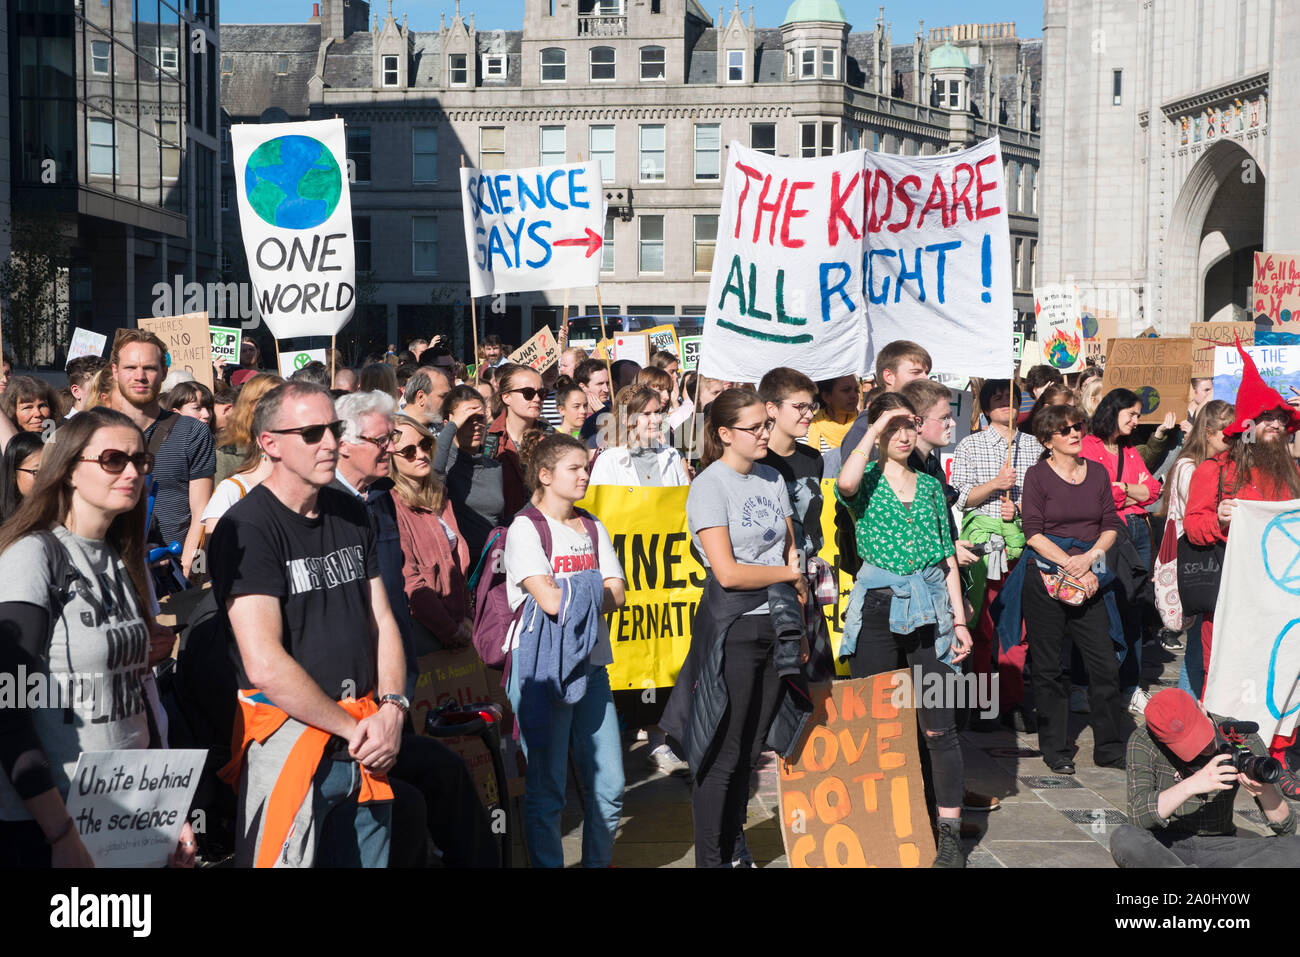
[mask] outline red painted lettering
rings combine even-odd
[[[782,178],[776,199],[771,203],[764,202],[769,192],[772,181],[770,174],[765,180],[758,202],[752,239],[753,243],[758,243],[764,211],[770,212],[772,216],[769,226],[769,245],[775,245],[775,231],[781,205],[787,186],[787,181]]]
[[[932,210],[936,210],[940,213],[941,221],[944,226],[950,225],[947,220],[947,193],[940,174],[936,173],[933,178],[931,191],[923,208],[918,216],[917,225],[918,230],[922,227],[926,213]]]
[[[909,225],[912,214],[915,209],[915,203],[907,193],[906,188],[910,183],[914,189],[920,189],[921,181],[916,175],[909,175],[900,180],[895,189],[895,194],[901,202],[905,204],[906,210],[904,217],[900,222],[893,223],[888,226],[888,230],[895,233],[900,232]]]
[[[744,173],[745,177],[738,203],[734,234],[733,238],[739,238],[745,200],[749,191],[751,180],[762,179],[761,174],[755,169],[737,161],[735,167]]]
[[[790,239],[790,223],[792,219],[800,218],[807,215],[808,209],[795,209],[793,205],[798,190],[813,188],[814,182],[794,182],[790,187],[786,200],[784,215],[781,228],[781,243],[788,248],[799,248],[805,245],[804,239]]]
[[[968,195],[975,178],[975,173],[972,167],[966,163],[961,163],[954,167],[951,190],[951,211],[948,221],[950,226],[956,223],[958,203],[965,207],[965,214],[968,221],[972,220],[973,216],[970,202]],[[959,192],[957,183],[958,173],[965,171],[967,178],[965,184]]]
[[[975,218],[980,219],[1001,213],[1001,207],[993,207],[986,209],[983,206],[982,193],[996,189],[996,181],[985,183],[982,177],[982,169],[986,164],[993,163],[996,171],[996,155],[990,155],[977,162],[975,167],[976,189],[976,213]]]
[[[842,222],[849,235],[856,240],[862,236],[852,219],[845,213],[845,207],[859,181],[862,174],[856,171],[844,191],[840,190],[840,174],[838,170],[832,173],[829,222],[828,223],[828,243],[833,246],[839,242],[840,223]]]

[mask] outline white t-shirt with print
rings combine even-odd
[[[516,516],[509,528],[504,558],[508,602],[512,611],[516,611],[528,596],[521,583],[531,576],[549,575],[558,581],[584,570],[598,569],[604,579],[626,579],[607,530],[599,520],[595,520],[598,542],[594,548],[585,530],[579,531],[546,516],[552,542],[552,559],[548,561],[535,525],[528,516]],[[597,641],[590,658],[592,665],[607,665],[613,662],[612,650],[606,622],[603,616],[599,620]],[[511,627],[507,646],[512,650],[517,647],[516,627]]]

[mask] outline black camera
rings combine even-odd
[[[1274,783],[1279,779],[1282,771],[1281,762],[1270,756],[1255,755],[1245,743],[1246,735],[1259,731],[1259,724],[1252,722],[1236,721],[1238,722],[1224,722],[1218,726],[1219,737],[1217,753],[1230,755],[1232,759],[1231,763],[1234,770],[1260,783]]]

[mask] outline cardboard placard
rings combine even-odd
[[[614,340],[611,338],[605,338],[596,343],[592,348],[590,353],[591,357],[603,361],[607,359],[611,360],[615,357],[613,353],[614,347]]]
[[[649,350],[652,355],[656,351],[667,351],[681,358],[681,352],[675,327],[669,324],[665,324],[646,330],[645,334],[649,341]]]
[[[782,836],[791,868],[824,867],[928,867],[935,853],[925,801],[917,741],[917,724],[907,669],[864,678],[811,685],[815,710],[792,762],[781,762],[779,780]]]
[[[1118,320],[1115,315],[1107,313],[1094,313],[1086,311],[1081,314],[1081,321],[1084,337],[1084,359],[1092,364],[1104,367],[1106,341],[1118,336]]]
[[[303,368],[313,361],[318,361],[328,364],[326,348],[299,350],[281,351],[279,355],[280,375],[287,379],[296,371]]]
[[[161,338],[168,348],[170,362],[168,370],[181,369],[189,371],[197,381],[209,388],[213,388],[211,341],[207,312],[199,312],[173,316],[141,318],[136,322],[139,328],[153,333]]]
[[[417,661],[418,675],[411,705],[411,716],[417,733],[424,734],[427,712],[453,699],[462,705],[492,700],[485,668],[473,646],[463,649],[438,651],[422,657]],[[442,738],[438,739],[461,756],[470,770],[480,797],[485,806],[497,803],[498,794],[491,756],[483,742],[476,736]]]
[[[238,364],[240,360],[239,354],[242,342],[242,330],[236,327],[209,326],[213,361],[223,360],[232,365]]]
[[[1253,267],[1253,315],[1257,317],[1266,316],[1275,326],[1296,328],[1300,326],[1300,253],[1275,253],[1255,252]]]
[[[74,329],[70,342],[67,354],[67,362],[85,356],[102,356],[107,340],[106,335],[78,327]]]
[[[1036,336],[1049,366],[1063,373],[1075,372],[1081,367],[1083,359],[1083,328],[1079,307],[1077,286],[1055,284],[1033,288],[1036,320]]]
[[[649,363],[649,341],[645,333],[621,333],[614,336],[612,360],[616,361],[623,360],[631,360],[643,368]]]
[[[1127,388],[1137,394],[1142,403],[1143,414],[1139,423],[1160,423],[1168,412],[1173,412],[1176,420],[1181,421],[1186,417],[1196,340],[1190,338],[1110,339],[1106,352],[1107,358],[1103,380],[1103,393],[1116,388]]]
[[[1215,322],[1211,323],[1191,323],[1190,335],[1197,343],[1193,356],[1193,377],[1207,377],[1215,375],[1215,364],[1216,346],[1220,345],[1232,347],[1239,337],[1242,346],[1249,346],[1253,344],[1255,335],[1255,326],[1253,322]]]
[[[548,325],[538,332],[517,350],[509,355],[508,362],[524,365],[539,373],[559,361],[560,349],[556,337]]]
[[[698,359],[703,336],[679,337],[681,365],[680,371],[695,371],[698,366]]]
[[[177,844],[207,756],[207,749],[185,750],[137,749],[81,753],[67,798],[67,809],[96,867],[162,867]]]

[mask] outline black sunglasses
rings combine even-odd
[[[275,430],[266,430],[274,434],[298,434],[306,444],[313,445],[319,443],[323,438],[325,431],[329,430],[336,440],[341,436],[345,424],[340,420],[335,420],[329,423]]]
[[[1057,430],[1053,433],[1062,437],[1066,437],[1076,431],[1082,433],[1083,429],[1082,423],[1072,423]]]
[[[537,389],[533,387],[523,387],[516,389],[506,390],[506,393],[517,393],[522,395],[526,401],[531,401],[535,398],[540,397],[544,399],[547,394],[547,390],[543,389]]]
[[[414,459],[417,449],[424,451],[427,455],[432,453],[434,442],[433,437],[424,437],[418,443],[405,446],[399,449],[395,449],[394,454],[403,458],[409,461]]]
[[[151,473],[154,462],[154,456],[147,452],[140,452],[133,454],[129,454],[121,450],[113,449],[103,450],[98,457],[82,457],[80,461],[96,462],[107,472],[111,474],[119,474],[123,472],[129,462],[135,466],[139,474],[144,475]]]

